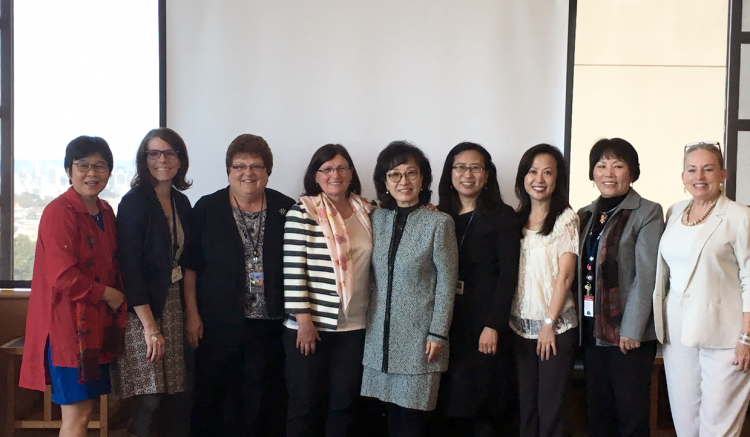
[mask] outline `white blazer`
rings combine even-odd
[[[734,348],[742,330],[743,312],[750,312],[750,208],[737,203],[722,195],[691,246],[686,271],[688,275],[685,291],[681,300],[682,311],[681,342],[685,347]],[[667,339],[665,299],[669,292],[669,268],[662,256],[662,248],[660,243],[653,300],[656,333],[659,341],[665,344],[679,339]],[[665,235],[680,217],[687,204],[687,200],[669,207]]]

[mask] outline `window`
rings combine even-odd
[[[126,193],[134,173],[134,156],[143,135],[160,123],[160,4],[155,0],[132,0],[128,2],[105,2],[93,0],[38,0],[33,2],[0,0],[2,4],[2,61],[3,85],[8,58],[12,64],[13,88],[9,93],[4,85],[1,90],[0,135],[3,139],[2,170],[0,177],[2,193],[1,214],[0,280],[27,281],[31,279],[37,228],[43,210],[47,203],[67,190],[69,185],[63,162],[67,142],[80,135],[102,136],[109,144],[114,154],[114,166],[107,188],[99,195],[116,209],[122,195]],[[12,40],[11,57],[6,56],[5,40]],[[6,32],[5,21],[10,23],[12,34]],[[12,117],[12,123],[5,123],[8,111]],[[12,111],[6,103],[12,95]],[[13,241],[12,248],[8,247],[10,233]],[[5,134],[7,128],[13,138]]]

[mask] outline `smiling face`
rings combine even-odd
[[[268,174],[263,161],[260,157],[247,154],[236,154],[232,160],[232,165],[229,169],[228,179],[231,193],[236,197],[240,197],[247,200],[263,194],[268,182]],[[243,165],[247,167],[243,170],[238,170],[232,167],[236,165]]]
[[[74,161],[72,166],[67,172],[68,176],[71,180],[73,189],[83,198],[89,200],[95,200],[102,191],[106,188],[110,174],[110,170],[106,161],[98,151],[81,159]],[[79,170],[78,164],[88,164],[92,167],[87,171]],[[97,171],[97,166],[101,169],[107,169],[102,171]]]
[[[682,174],[682,180],[688,192],[692,195],[694,199],[704,201],[711,201],[719,196],[721,192],[721,188],[720,184],[726,179],[727,172],[722,168],[715,155],[705,150],[698,149],[692,152],[686,157],[685,164],[685,168]]]
[[[386,174],[386,188],[394,199],[399,207],[407,207],[415,205],[419,202],[419,195],[423,181],[423,177],[420,172],[419,167],[413,158],[409,158],[407,162],[391,169]],[[390,181],[390,175],[394,173],[400,173],[402,176],[399,182]],[[406,175],[411,175],[415,177],[412,181]]]
[[[525,190],[533,200],[540,201],[546,201],[550,199],[555,189],[558,170],[556,161],[552,155],[545,153],[540,153],[534,157],[533,163],[524,178],[524,186]]]
[[[181,165],[179,157],[169,158],[162,152],[155,160],[147,157],[148,168],[152,177],[159,183],[167,183],[171,185],[173,179],[176,175]],[[148,142],[147,151],[155,150],[162,151],[174,150],[174,148],[161,138],[155,137]]]
[[[329,198],[336,199],[345,199],[352,179],[352,171],[347,160],[342,155],[337,155],[330,160],[323,163],[315,174],[315,182],[319,185],[321,189]],[[326,175],[322,170],[339,169],[331,171],[331,173]],[[344,170],[346,168],[349,170]]]
[[[629,168],[626,162],[616,157],[608,157],[602,156],[595,166],[593,172],[594,181],[603,198],[617,197],[626,194],[632,181]]]
[[[456,155],[454,159],[453,166],[463,164],[468,168],[463,173],[459,173],[454,169],[451,173],[451,181],[453,186],[461,197],[476,199],[484,188],[486,184],[488,176],[488,172],[485,168],[481,173],[476,174],[471,171],[470,167],[474,166],[485,167],[484,159],[480,153],[475,150],[466,150]]]

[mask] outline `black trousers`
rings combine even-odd
[[[435,416],[435,411],[424,411],[402,407],[392,403],[386,403],[388,423],[388,437],[428,437],[430,420]]]
[[[284,346],[287,357],[286,379],[289,396],[289,405],[287,419],[287,437],[341,437],[358,435],[356,420],[363,370],[362,361],[363,357],[365,330],[338,332],[319,332],[321,340],[317,343],[315,353],[304,356],[296,347],[297,330],[284,328]]]
[[[284,375],[285,362],[282,338],[283,329],[282,320],[262,320],[246,319],[243,326],[204,326],[204,335],[196,351],[196,365],[195,400],[193,414],[193,435],[197,437],[210,436],[265,436],[282,437],[284,433],[287,396]]]
[[[575,347],[578,341],[578,329],[571,329],[556,336],[557,355],[546,361],[541,361],[536,353],[537,340],[516,336],[514,340],[514,346],[518,376],[520,411],[520,437],[562,437],[564,433],[562,417],[562,405],[573,362]]]
[[[650,411],[650,388],[652,369],[657,347],[656,340],[641,343],[640,347],[623,354],[618,347],[610,347],[589,345],[585,346],[585,369],[588,410],[589,435],[593,437],[648,437],[650,433],[649,421]]]

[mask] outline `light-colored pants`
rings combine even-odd
[[[663,346],[663,356],[672,415],[676,432],[678,437],[739,436],[741,431],[750,398],[750,372],[739,372],[732,364],[734,357],[734,349],[717,349],[683,346],[680,341],[681,319],[680,296],[668,296],[666,317],[669,343]]]

